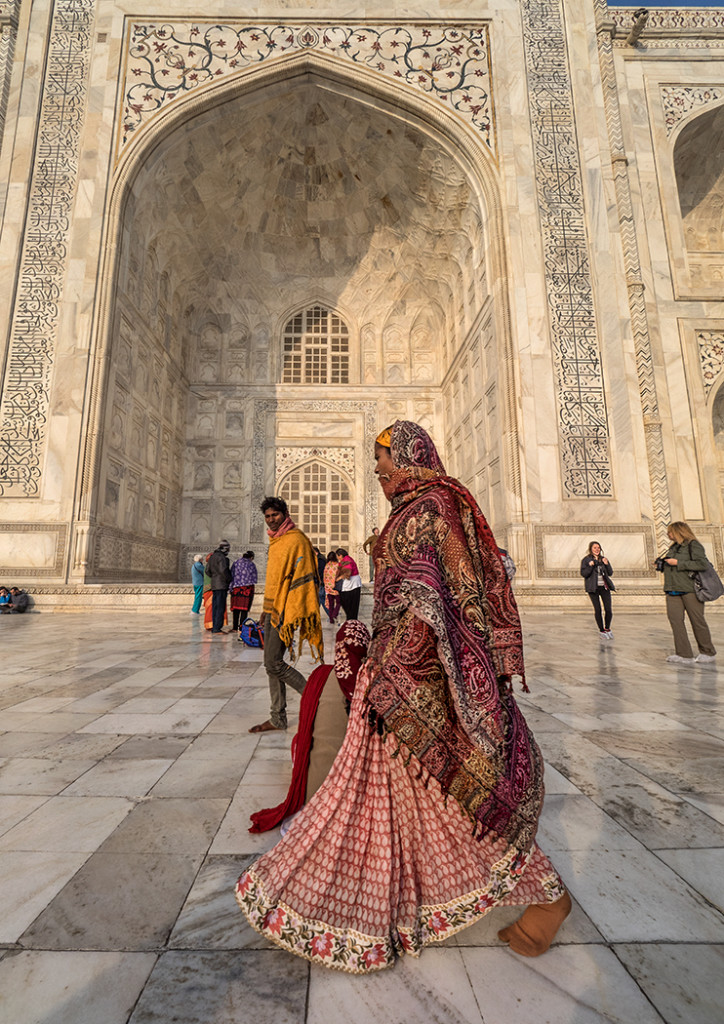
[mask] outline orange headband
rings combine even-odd
[[[390,426],[381,432],[376,439],[376,443],[387,448],[391,448],[391,439],[392,427]]]

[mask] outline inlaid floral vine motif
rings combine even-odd
[[[237,23],[209,24],[180,20],[172,24],[132,22],[129,27],[128,52],[121,144],[125,146],[145,123],[179,97],[223,77],[298,51],[314,51],[371,70],[435,97],[468,122],[481,135],[488,148],[494,150],[488,32],[486,25],[474,27],[307,25],[302,27],[275,24],[241,25]]]

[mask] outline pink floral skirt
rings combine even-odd
[[[240,876],[235,891],[237,902],[253,927],[280,947],[314,962],[355,974],[389,967],[402,952],[417,956],[425,945],[442,940],[476,922],[495,906],[552,902],[560,898],[565,890],[551,863],[536,845],[524,853],[498,840],[473,838],[471,824],[452,797],[445,803],[435,778],[423,786],[416,761],[405,764],[405,751],[392,758],[397,745],[391,736],[385,744],[363,717],[362,686],[357,686],[345,741],[325,783],[297,816],[284,838]]]

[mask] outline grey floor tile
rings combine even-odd
[[[147,801],[139,803],[103,845],[102,852],[131,852],[164,854],[170,851],[205,854],[227,809],[229,801],[225,799],[186,799],[150,797]]]
[[[309,965],[301,959],[289,956],[278,950],[247,951],[242,957],[237,953],[168,951],[161,956],[130,1019],[129,1024],[207,1024],[236,1024],[247,1021],[256,1024],[305,1024]]]
[[[189,949],[228,949],[273,948],[272,944],[251,928],[238,906],[234,894],[234,887],[242,871],[255,859],[253,855],[241,856],[214,856],[207,858],[198,875],[183,907],[168,943],[170,948]]]
[[[106,1024],[125,1024],[139,996],[156,961],[156,954],[147,953],[19,951],[0,960],[1,1019],[9,1024]]]
[[[23,947],[62,950],[155,950],[165,944],[201,863],[201,856],[125,853],[121,854],[97,853],[92,855],[19,940]]]
[[[668,1024],[721,1024],[724,1004],[724,945],[695,945],[659,944],[615,945],[613,950]]]

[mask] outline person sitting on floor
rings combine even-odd
[[[29,604],[29,596],[27,592],[15,586],[10,588],[10,601],[11,603],[10,610],[15,613],[25,613]]]
[[[269,831],[297,812],[318,790],[326,778],[344,739],[350,704],[359,671],[367,653],[367,648],[371,638],[367,627],[359,620],[347,620],[336,633],[334,665],[320,665],[310,675],[301,698],[298,730],[292,742],[293,773],[287,797],[277,807],[256,812],[251,815],[252,826],[248,830],[253,833]]]

